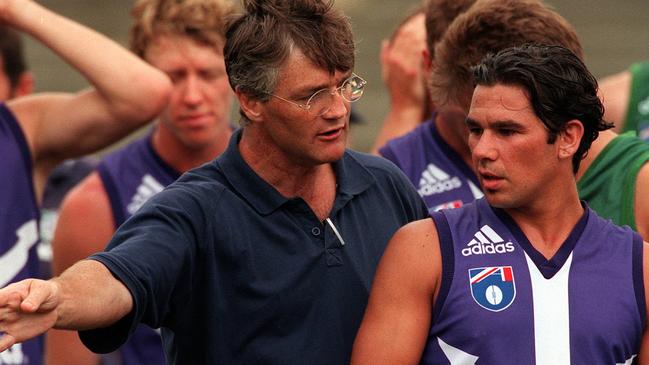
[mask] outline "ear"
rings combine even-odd
[[[423,70],[426,78],[428,78],[430,74],[432,71],[433,63],[433,59],[432,61],[430,53],[427,47],[422,52],[422,60]]]
[[[235,94],[239,102],[241,109],[246,116],[250,121],[256,122],[260,122],[262,119],[262,112],[263,102],[256,98],[252,97],[247,94],[243,92],[238,88],[235,90]]]
[[[570,120],[565,125],[563,131],[560,132],[557,139],[558,155],[559,159],[572,159],[572,156],[576,153],[584,134],[584,127],[580,120]]]
[[[28,95],[33,92],[34,82],[34,78],[32,72],[23,72],[19,77],[17,82],[15,86],[12,91],[12,97],[18,97]]]

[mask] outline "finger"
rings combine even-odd
[[[47,282],[34,282],[31,286],[29,292],[27,296],[22,302],[20,306],[22,311],[29,313],[33,313],[37,311],[40,307],[42,303],[46,301],[50,296],[52,292],[50,286],[45,283]]]
[[[12,346],[16,343],[16,341],[14,337],[10,335],[5,333],[0,338],[0,352],[4,351]]]

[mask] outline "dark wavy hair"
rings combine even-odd
[[[0,25],[0,51],[3,63],[3,70],[9,79],[12,90],[17,86],[21,74],[26,71],[27,66],[26,65],[22,40],[20,34],[14,30],[4,25]]]
[[[613,127],[613,124],[603,120],[604,107],[597,94],[598,87],[596,79],[577,55],[568,49],[561,46],[551,46],[528,44],[522,46],[509,48],[487,56],[477,65],[471,68],[476,85],[492,86],[498,84],[522,86],[529,98],[534,111],[548,130],[548,144],[555,142],[559,133],[564,130],[566,123],[572,120],[579,120],[584,128],[584,135],[581,140],[577,151],[573,157],[573,172],[577,172],[581,161],[586,155],[589,148],[600,132]]]
[[[230,22],[226,29],[226,42],[224,50],[225,64],[231,87],[259,100],[266,101],[275,88],[279,70],[294,48],[298,48],[311,62],[333,74],[337,70],[345,72],[352,69],[354,65],[354,45],[350,21],[343,13],[333,7],[333,0],[243,0],[244,14]]]

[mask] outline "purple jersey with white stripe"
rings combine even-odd
[[[38,224],[39,212],[33,187],[31,154],[26,139],[18,122],[5,104],[0,104],[0,169],[2,173],[0,180],[0,201],[2,205],[0,212],[0,287],[31,277],[39,277],[39,263],[36,251],[36,245],[39,239],[38,230]],[[42,364],[43,346],[43,336],[15,345],[10,349],[0,354],[0,365],[26,364],[35,365]]]
[[[442,282],[438,299],[435,303],[430,333],[421,364],[529,364],[544,365],[567,364],[630,364],[637,355],[646,319],[646,312],[642,273],[642,238],[627,227],[621,228],[601,218],[587,206],[583,216],[554,256],[549,261],[535,250],[515,222],[502,210],[490,207],[484,198],[458,209],[439,212],[432,214],[439,232],[443,264]]]
[[[432,119],[423,123],[406,135],[391,140],[378,151],[381,155],[394,163],[404,172],[415,187],[431,212],[446,208],[456,208],[483,196],[479,183],[475,174],[458,153],[453,150],[443,139],[437,130],[434,121],[437,114],[433,114]]]
[[[115,229],[127,219],[143,204],[152,196],[177,179],[180,175],[177,171],[165,163],[154,150],[151,144],[151,137],[147,136],[131,143],[124,148],[105,157],[97,169],[109,198],[115,223]],[[146,326],[140,325],[131,337],[120,349],[123,365],[142,365],[165,364],[160,336],[157,332]]]

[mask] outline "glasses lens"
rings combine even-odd
[[[330,102],[328,96],[331,96],[328,89],[322,89],[315,92],[308,101],[307,105],[309,105],[309,110],[319,116],[323,114],[328,110]]]
[[[364,88],[366,81],[356,75],[355,75],[344,81],[344,83],[334,92],[328,89],[322,89],[315,92],[311,97],[307,103],[309,110],[319,116],[327,112],[330,108],[333,101],[333,97],[336,92],[340,92],[340,94],[347,102],[354,102],[360,99],[363,94]]]
[[[358,76],[354,75],[346,81],[341,87],[341,94],[346,100],[350,102],[354,102],[361,98],[362,94],[363,96],[364,87],[367,82]]]

